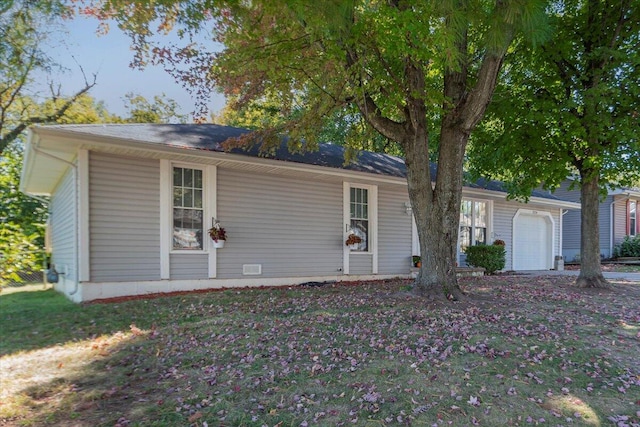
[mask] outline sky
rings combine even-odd
[[[54,61],[66,68],[63,73],[55,74],[53,78],[55,82],[62,84],[62,94],[70,95],[84,87],[84,80],[80,67],[82,67],[89,80],[93,74],[97,74],[97,84],[89,93],[95,100],[104,101],[108,112],[123,116],[127,114],[123,96],[129,92],[140,94],[150,101],[157,95],[165,94],[167,98],[174,99],[180,105],[182,114],[190,114],[195,110],[194,101],[186,90],[176,83],[173,78],[160,67],[149,66],[143,71],[130,68],[129,64],[133,57],[133,53],[130,49],[130,40],[115,25],[111,25],[109,33],[105,35],[97,35],[98,20],[80,17],[63,22],[63,27],[53,35],[50,41],[52,45],[48,52]],[[224,105],[225,100],[222,95],[215,94],[209,105],[211,112],[218,112]]]

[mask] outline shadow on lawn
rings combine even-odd
[[[526,398],[525,391],[543,398],[550,388],[560,397],[568,375],[573,377],[570,389],[579,393],[587,408],[596,397],[582,391],[594,380],[583,372],[585,365],[617,386],[621,383],[607,367],[635,366],[639,336],[638,286],[618,287],[616,292],[582,293],[566,278],[498,277],[462,281],[473,297],[467,302],[439,309],[425,309],[419,300],[395,297],[403,287],[375,285],[313,289],[239,291],[97,305],[75,305],[51,290],[0,295],[0,357],[5,354],[4,362],[29,364],[42,370],[34,377],[16,375],[15,419],[36,425],[127,426],[130,419],[142,425],[198,425],[198,415],[217,420],[225,410],[245,405],[235,412],[243,416],[252,408],[258,416],[285,419],[305,416],[287,410],[287,405],[307,404],[325,413],[338,407],[343,415],[358,405],[371,409],[403,409],[420,421],[431,420],[440,407],[456,425],[468,425],[469,418],[451,409],[463,407],[471,413],[487,406],[501,408],[514,404],[509,416],[529,410],[536,420],[549,415],[549,409]],[[623,394],[607,384],[605,403],[598,401],[594,419],[604,419],[603,405],[620,401],[625,409],[637,389],[634,382]],[[428,372],[439,359],[433,356],[416,371],[411,364],[418,354],[403,352],[432,347],[447,355],[433,372]],[[339,380],[336,369],[325,374],[316,364],[335,356],[334,364],[344,367],[342,388],[332,389]],[[421,399],[427,390],[445,402],[430,412]],[[288,356],[301,370],[285,374],[282,363]],[[314,388],[337,405],[325,404],[313,396]],[[492,356],[482,353],[483,345],[503,351]],[[567,327],[576,338],[574,343],[564,343]],[[425,388],[419,395],[405,391],[413,379],[412,389]],[[352,372],[351,357],[371,361],[372,366],[358,360]],[[436,394],[440,379],[452,383]],[[271,369],[284,375],[267,381]],[[486,385],[485,402],[475,402]],[[250,418],[243,418],[234,425],[250,425]],[[603,369],[593,367],[591,356],[595,356]],[[387,392],[398,376],[397,391]],[[0,407],[0,423],[9,420]],[[489,418],[485,425],[505,425]],[[586,339],[590,346],[573,349]],[[456,388],[461,401],[450,394]],[[541,385],[535,381],[538,375],[545,381]],[[378,393],[388,399],[384,406]]]
[[[13,289],[9,292],[0,292],[0,356],[28,350],[46,347],[71,340],[76,334],[65,326],[65,315],[73,315],[77,310],[76,306],[59,295],[53,289],[43,290],[32,290],[27,288],[23,291],[19,289]],[[62,318],[64,325],[57,325]]]
[[[169,322],[175,319],[166,313],[180,310],[167,309],[168,304],[175,309],[180,303],[159,302],[154,304],[141,301],[104,305],[82,305],[74,304],[52,289],[30,291],[11,290],[7,293],[0,293],[0,375],[3,385],[0,390],[0,425],[26,422],[36,425],[112,426],[126,414],[135,413],[141,402],[160,401],[167,392],[156,387],[157,373],[153,370],[140,371],[135,367],[128,368],[129,358],[145,343],[152,332],[138,328],[136,324],[146,328],[160,316]],[[166,415],[155,414],[157,419],[171,418],[176,408],[172,408]]]
[[[127,331],[132,323],[144,328],[149,326],[154,319],[154,310],[164,311],[156,304],[147,304],[142,301],[129,303],[105,305],[81,305],[73,303],[52,289],[40,290],[29,291],[13,291],[8,293],[0,292],[0,356],[13,354],[23,351],[37,350],[71,342],[77,342],[120,331]]]
[[[138,345],[143,345],[148,339],[143,335],[117,333],[110,336],[66,346],[27,352],[21,357],[14,357],[4,361],[6,365],[16,364],[15,370],[24,372],[22,377],[11,372],[6,379],[12,388],[2,398],[5,409],[0,411],[0,425],[13,419],[33,425],[52,426],[126,426],[129,422],[127,418],[134,414],[140,415],[140,408],[144,405],[144,413],[156,420],[175,417],[175,407],[166,410],[167,414],[160,414],[155,407],[161,407],[167,391],[158,386],[158,372],[154,369],[140,370],[128,364]],[[29,367],[23,368],[24,364],[37,364],[44,361],[44,365],[33,374],[29,375]],[[172,421],[165,425],[176,425]]]

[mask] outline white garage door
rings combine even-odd
[[[550,219],[545,216],[526,214],[516,215],[514,227],[514,266],[514,270],[546,270],[551,268],[552,240],[552,225]]]

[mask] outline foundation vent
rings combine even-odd
[[[261,275],[262,273],[262,265],[260,264],[243,264],[243,275]]]

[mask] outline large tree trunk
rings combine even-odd
[[[500,50],[493,50],[485,54],[472,85],[469,81],[467,53],[467,32],[465,28],[459,32],[457,47],[460,58],[459,66],[446,68],[444,75],[444,98],[438,155],[438,172],[433,186],[430,168],[426,104],[427,94],[424,68],[407,56],[405,64],[405,77],[408,87],[406,101],[403,110],[406,121],[398,122],[382,115],[373,98],[365,93],[361,102],[357,101],[361,112],[373,127],[384,136],[401,144],[404,148],[407,171],[408,190],[418,231],[422,262],[414,288],[415,293],[438,300],[460,300],[463,294],[457,283],[456,268],[456,257],[463,176],[464,154],[470,134],[482,118],[494,92],[498,75],[508,44]],[[349,52],[350,65],[357,63],[357,54]]]
[[[457,283],[456,268],[456,259],[462,184],[462,163],[468,135],[459,130],[451,128],[443,128],[438,164],[448,166],[438,168],[436,181],[436,185],[432,186],[430,177],[426,135],[421,135],[407,151],[406,155],[408,188],[419,238],[422,264],[414,285],[414,293],[436,300],[461,300],[463,294]],[[420,143],[421,138],[426,139]]]
[[[491,99],[506,49],[501,52],[486,55],[478,72],[477,80],[472,88],[468,88],[468,72],[466,60],[462,62],[459,69],[447,69],[444,78],[444,93],[445,97],[438,153],[438,168],[434,187],[429,169],[428,141],[423,101],[412,99],[408,108],[411,126],[404,128],[413,130],[412,138],[404,138],[408,187],[419,237],[422,264],[416,280],[414,290],[417,294],[427,296],[437,300],[461,300],[463,293],[458,285],[456,273],[456,258],[459,229],[459,221],[462,192],[464,155],[470,134],[481,119]],[[418,94],[424,86],[424,76],[414,67],[408,66],[407,71],[412,89]],[[467,40],[465,31],[459,42],[460,53],[464,58],[467,53]]]
[[[599,178],[597,173],[593,173],[581,171],[581,267],[579,275],[576,282],[578,286],[588,288],[610,288],[609,284],[605,279],[602,273],[600,259],[599,224],[599,202],[600,198],[599,187]]]

